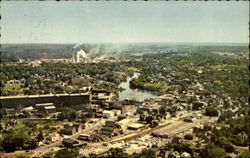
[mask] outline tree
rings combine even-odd
[[[159,111],[161,114],[165,114],[166,112],[166,106],[161,106],[159,110]]]
[[[37,126],[37,124],[33,122],[29,121],[25,121],[24,124],[25,126],[32,129],[33,131],[36,130]]]
[[[150,115],[146,117],[146,121],[149,125],[151,123],[154,118],[152,118],[154,117]]]
[[[127,154],[123,152],[123,149],[119,148],[112,148],[108,151],[108,154],[107,158],[126,158],[129,156]]]
[[[221,137],[216,137],[215,144],[216,146],[224,148],[225,151],[228,152],[233,152],[234,151],[234,147],[232,143],[225,137],[223,136],[219,136]]]
[[[23,129],[15,130],[9,130],[9,132],[4,135],[1,144],[2,148],[6,151],[9,152],[21,149],[28,149],[35,148],[36,146],[36,142],[29,137],[27,131],[29,129],[24,128]]]
[[[66,109],[68,108],[64,109],[64,111],[59,115],[58,119],[61,120],[61,121],[66,119],[70,121],[73,121],[77,119],[77,114],[74,110],[70,109]]]
[[[206,115],[211,117],[218,116],[218,111],[213,107],[207,107],[205,110],[205,115]]]
[[[249,158],[250,153],[249,150],[246,150],[240,154],[239,158]]]
[[[43,140],[44,139],[42,131],[40,131],[36,138],[37,138],[38,143],[39,142]]]
[[[139,155],[140,158],[156,158],[156,152],[154,150],[150,149],[143,149],[141,153]]]
[[[59,150],[55,155],[54,158],[77,158],[78,154],[79,155],[78,151],[71,150],[67,149],[61,149],[63,150]]]
[[[227,156],[226,153],[223,148],[216,147],[214,144],[208,144],[201,152],[201,153],[200,157],[209,158],[225,158]]]

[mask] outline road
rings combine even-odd
[[[34,152],[33,153],[32,157],[35,157],[44,155],[44,154],[49,152],[53,150],[60,145],[63,138],[62,138],[56,142],[49,145],[43,146],[35,149],[30,152]],[[92,126],[88,127],[80,132],[78,132],[72,135],[67,137],[67,138],[76,139],[79,135],[83,133],[87,133],[92,131],[96,129],[103,124],[102,123],[101,121],[99,122],[98,122]]]
[[[87,145],[91,148],[92,152],[94,151],[100,153],[98,154],[103,153],[109,150],[109,145],[107,146],[103,146],[103,144],[107,144],[117,142],[126,140],[130,138],[140,137],[141,136],[149,134],[153,132],[165,133],[166,132],[169,136],[173,136],[180,133],[192,128],[199,124],[210,121],[214,121],[214,118],[210,118],[205,116],[201,119],[197,120],[194,122],[187,122],[180,120],[173,120],[167,123],[161,127],[160,128],[158,127],[151,129],[153,128],[149,128],[139,131],[141,132],[136,132],[126,135],[125,135],[114,137],[112,139],[99,143],[92,143]],[[84,153],[84,152],[86,153],[85,151],[81,151]],[[172,122],[171,124],[169,123]]]
[[[121,141],[127,140],[132,138],[141,137],[141,136],[149,134],[153,132],[164,133],[169,134],[167,135],[172,136],[181,132],[189,128],[192,128],[197,125],[209,121],[214,121],[214,118],[204,117],[203,118],[191,123],[180,120],[168,120],[164,125],[156,127],[157,128],[149,128],[143,129],[140,131],[136,131],[130,134],[117,136],[102,142],[98,143],[89,143],[88,146],[89,147],[93,148],[92,152],[98,150],[98,154],[109,150],[109,146],[103,146],[104,143],[108,144]],[[57,150],[61,148],[56,148],[60,145],[63,138],[60,139],[60,140],[54,143],[48,145],[42,146],[33,150],[31,150],[31,157],[36,157],[41,156],[53,150]],[[81,132],[76,133],[73,135],[67,137],[69,138],[75,139],[82,133],[87,133],[93,131],[102,125],[103,121],[98,121],[97,123],[92,125],[93,126],[88,127]],[[17,151],[21,154],[25,153],[25,151]],[[10,157],[7,154],[6,157]]]

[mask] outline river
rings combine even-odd
[[[138,78],[140,74],[141,73],[133,73],[135,74],[131,77],[128,77],[126,82],[122,82],[119,86],[120,87],[126,89],[124,90],[123,91],[119,93],[119,100],[122,101],[126,99],[136,98],[143,99],[150,98],[148,97],[154,96],[153,94],[149,92],[136,89],[131,89],[129,85],[130,85],[129,82],[134,78]]]

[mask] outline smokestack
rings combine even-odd
[[[72,56],[73,62],[74,64],[75,62],[75,51],[76,50],[72,49],[73,53],[73,58]]]
[[[75,49],[81,45],[80,42],[79,44],[75,44],[72,49],[73,53],[73,58],[72,56],[73,62],[74,64],[76,61],[75,53]]]

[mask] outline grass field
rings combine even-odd
[[[12,127],[13,130],[17,130],[25,128],[27,128],[25,124],[27,121],[30,124],[36,124],[36,128],[32,129],[31,132],[32,130],[32,135],[37,135],[41,130],[44,135],[49,134],[53,132],[57,132],[57,128],[55,131],[53,128],[50,127],[60,124],[58,121],[44,120],[19,120],[17,124]]]
[[[147,83],[142,86],[146,89],[153,90],[159,91],[157,90],[164,92],[162,91],[166,91],[170,88],[169,87],[167,84],[157,83]]]
[[[16,94],[20,94],[21,93],[25,90],[27,89],[25,88],[20,87],[23,85],[19,83],[14,83],[16,84],[5,84],[3,88],[3,91],[8,91],[12,92]]]
[[[134,71],[134,72],[139,71],[139,69],[135,67],[127,67],[127,70]]]

